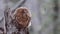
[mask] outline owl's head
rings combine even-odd
[[[25,27],[29,26],[31,19],[31,14],[28,9],[24,7],[19,7],[21,8],[17,8],[14,15],[16,20],[18,23],[19,24],[23,26],[21,27]]]

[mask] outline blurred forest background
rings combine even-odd
[[[32,24],[30,28],[29,27],[30,34],[60,34],[60,0],[0,0],[0,27],[4,28],[5,29],[4,24],[5,26],[5,19],[4,21],[5,17],[4,19],[4,13],[5,9],[7,6],[11,8],[11,10],[12,10],[16,9],[17,5],[19,7],[26,7],[30,9],[32,16],[32,21],[31,19]],[[5,31],[6,31],[7,30],[5,30]]]

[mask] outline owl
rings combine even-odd
[[[14,25],[18,26],[16,27],[20,29],[25,28],[29,28],[27,27],[31,26],[31,13],[28,9],[24,7],[20,7],[21,8],[17,8],[15,11],[14,16],[14,21],[16,24]]]

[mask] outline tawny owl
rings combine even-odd
[[[26,28],[30,26],[31,24],[31,14],[28,9],[24,7],[19,7],[21,8],[17,8],[14,14],[15,20],[15,21],[17,24],[15,25],[19,25],[16,27],[22,28]]]

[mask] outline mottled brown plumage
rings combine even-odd
[[[31,18],[29,14],[28,9],[24,8],[19,8],[18,10],[17,8],[15,15],[14,14],[16,22],[20,25],[17,25],[21,27],[19,28],[25,28],[29,25]]]

